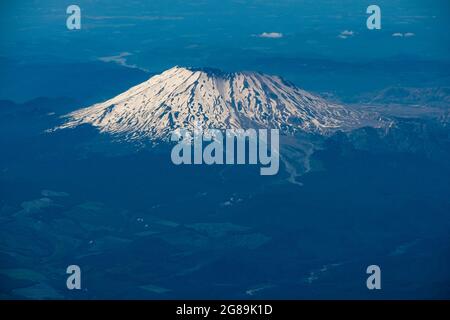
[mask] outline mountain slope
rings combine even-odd
[[[178,128],[214,128],[218,129],[239,128],[277,128],[286,133],[305,132],[325,133],[338,129],[348,129],[363,126],[372,116],[331,103],[289,84],[278,77],[250,72],[224,73],[214,69],[197,69],[174,67],[142,83],[107,101],[67,114],[68,121],[60,128],[69,128],[84,124],[91,124],[102,132],[117,134],[126,139],[167,139],[172,131]]]

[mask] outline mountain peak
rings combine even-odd
[[[67,116],[68,120],[61,128],[75,127],[82,124],[91,124],[102,132],[120,135],[127,139],[167,139],[173,130],[181,128],[191,129],[200,127],[204,129],[263,128],[276,128],[286,133],[294,133],[298,131],[324,133],[331,130],[350,128],[360,126],[362,121],[360,113],[326,101],[294,86],[278,77],[254,72],[242,72],[228,73],[214,68],[194,68],[175,66],[107,101],[73,112]]]

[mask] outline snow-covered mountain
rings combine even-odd
[[[286,133],[304,132],[325,133],[339,129],[346,130],[364,125],[371,121],[378,121],[374,115],[370,115],[328,102],[276,77],[253,72],[224,73],[214,69],[201,69],[174,67],[142,83],[107,101],[73,112],[66,116],[68,120],[59,128],[69,128],[89,123],[103,132],[119,135],[127,140],[132,139],[166,140],[172,131],[178,128],[194,129],[199,127],[203,129],[210,128],[220,129],[241,128],[277,128]]]

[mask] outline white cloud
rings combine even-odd
[[[113,62],[126,67],[134,67],[136,66],[127,64],[127,58],[125,57],[132,55],[131,53],[127,52],[123,52],[118,55],[113,56],[101,57],[99,59],[100,61],[107,62]]]
[[[112,62],[125,67],[139,69],[144,71],[148,71],[146,69],[140,68],[134,64],[129,64],[127,61],[127,57],[132,55],[132,53],[126,52],[122,52],[118,55],[111,56],[101,57],[97,59],[104,62]]]
[[[341,32],[341,35],[349,36],[353,36],[354,34],[354,32],[353,31],[345,30]]]
[[[355,35],[354,31],[350,30],[345,30],[341,32],[338,36],[338,37],[342,39],[347,39],[345,38],[351,37]]]
[[[282,33],[274,32],[264,32],[260,34],[259,33],[258,37],[263,38],[282,38],[283,36],[283,34]]]
[[[392,36],[395,37],[411,37],[415,36],[415,34],[411,32],[403,33],[402,33],[396,32],[398,33],[393,33]]]

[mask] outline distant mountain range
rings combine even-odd
[[[361,100],[372,103],[383,104],[398,104],[421,105],[425,106],[448,107],[450,106],[450,87],[417,88],[415,87],[389,87],[378,92],[367,94],[361,97]]]

